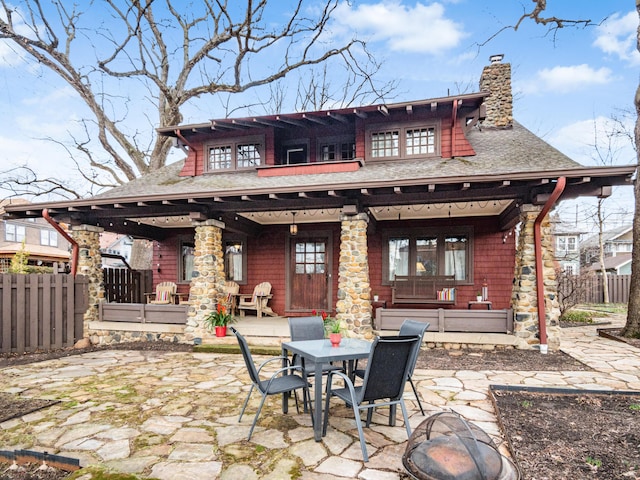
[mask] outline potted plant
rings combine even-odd
[[[373,297],[374,302],[378,302],[379,298],[378,294],[376,292],[375,294],[374,292]]]
[[[476,300],[479,302],[483,300],[482,293],[480,290],[479,292],[477,292]]]
[[[328,333],[329,338],[331,342],[332,346],[337,346],[340,344],[342,336],[342,325],[339,319],[329,317],[325,317],[325,327]]]
[[[215,310],[211,311],[204,321],[207,326],[211,329],[214,329],[216,337],[222,337],[226,336],[227,325],[235,322],[235,318],[228,312],[226,307],[222,304],[218,303]]]

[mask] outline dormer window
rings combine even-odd
[[[422,124],[412,124],[408,125],[387,127],[383,130],[372,126],[367,130],[368,145],[368,157],[373,160],[392,159],[402,159],[420,157],[436,156],[440,154],[439,129],[437,124],[426,125]]]
[[[211,172],[213,171],[236,170],[254,168],[263,164],[264,140],[262,137],[243,137],[243,138],[227,140],[223,143],[208,146],[208,156],[207,171]]]
[[[353,160],[355,157],[355,140],[353,136],[344,136],[328,137],[319,139],[318,144],[318,162],[344,161]]]

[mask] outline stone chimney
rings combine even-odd
[[[497,128],[511,128],[513,121],[513,100],[511,86],[511,67],[509,63],[502,63],[503,54],[490,56],[490,65],[484,67],[480,80],[480,91],[491,93],[484,101],[484,106],[486,110],[486,117],[482,124],[484,128],[490,127]]]

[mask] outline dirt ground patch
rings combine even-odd
[[[553,393],[509,390],[495,392],[495,401],[499,418],[524,479],[546,479],[571,478],[607,480],[640,478],[640,432],[637,427],[640,422],[640,393],[633,395],[602,393]]]

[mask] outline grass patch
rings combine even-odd
[[[561,319],[561,320],[569,322],[578,323],[583,323],[588,324],[593,323],[593,319],[595,315],[595,312],[582,310],[573,310],[565,311]]]

